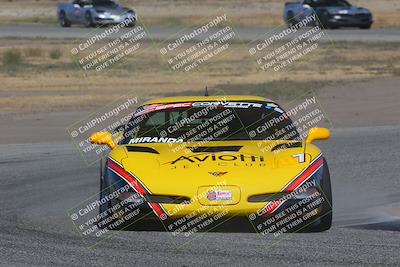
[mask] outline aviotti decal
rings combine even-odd
[[[264,157],[262,156],[249,155],[239,154],[240,155],[226,154],[219,155],[213,154],[206,154],[208,155],[185,156],[181,156],[175,160],[169,163],[172,165],[175,164],[179,162],[192,163],[201,163],[211,161],[221,161],[230,162],[234,161],[247,162],[264,162]]]

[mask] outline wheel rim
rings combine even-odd
[[[65,25],[66,24],[65,21],[65,15],[66,14],[62,13],[60,15],[60,21],[61,25]]]
[[[86,26],[91,26],[92,25],[91,16],[88,12],[85,16],[86,20]]]

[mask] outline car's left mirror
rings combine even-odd
[[[306,143],[311,143],[316,140],[325,140],[330,138],[330,133],[329,129],[325,128],[310,128],[306,139]]]
[[[107,132],[94,132],[90,137],[90,141],[92,144],[101,145],[106,145],[111,149],[115,148],[115,143],[113,140],[111,133]]]

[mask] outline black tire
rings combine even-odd
[[[339,28],[339,27],[331,25],[328,22],[328,17],[329,15],[326,11],[322,11],[321,13],[317,15],[317,20],[318,26],[322,29],[335,29]]]
[[[68,20],[64,11],[61,11],[59,14],[59,23],[61,27],[69,27],[71,26],[71,22]]]
[[[295,26],[294,15],[292,12],[288,12],[286,19],[286,23],[288,28],[293,26],[294,24]]]
[[[101,159],[100,162],[100,188],[99,199],[100,203],[101,201],[108,193],[105,189],[108,187],[105,185],[103,167],[103,159]],[[110,206],[108,201],[104,204],[101,204],[99,207],[99,214],[100,214],[108,210]],[[98,227],[102,229],[103,229],[107,227],[101,226]]]
[[[136,26],[136,21],[130,23],[126,26],[132,28]]]
[[[85,26],[88,27],[94,27],[95,25],[93,21],[93,20],[92,16],[90,12],[86,12],[85,15]]]
[[[308,230],[312,232],[321,232],[326,231],[330,229],[332,224],[332,195],[330,178],[329,169],[326,161],[324,158],[323,173],[323,177],[321,183],[321,190],[323,194],[323,196],[325,200],[322,206],[322,211],[321,216],[316,223],[315,223],[308,227],[307,231]]]

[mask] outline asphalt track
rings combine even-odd
[[[67,38],[77,39],[82,38],[89,38],[95,29],[80,27],[62,28],[56,25],[0,25],[0,37],[37,38],[62,39]],[[363,30],[348,28],[350,29],[328,30],[326,32],[326,38],[321,39],[327,41],[352,41],[375,42],[396,42],[400,41],[400,29],[379,29]],[[259,28],[236,28],[238,35],[238,39],[242,41],[256,41],[263,40],[273,32],[277,32],[277,29]],[[174,27],[169,28],[157,27],[148,27],[147,32],[149,37],[154,40],[162,40],[170,38],[178,33],[191,32],[193,29],[188,28],[182,31],[182,28]],[[119,34],[123,34],[131,29],[123,29]]]
[[[277,242],[271,237],[262,237],[255,233],[224,233],[218,232],[195,234],[197,238],[179,249],[172,241],[169,233],[154,231],[133,231],[116,232],[114,236],[92,249],[87,248],[81,241],[65,211],[98,191],[98,166],[87,167],[71,143],[0,145],[0,164],[1,181],[0,190],[0,264],[24,266],[29,265],[51,266],[60,265],[69,266],[108,265],[151,266],[229,266],[281,266],[314,265],[321,266],[346,265],[381,266],[385,265],[400,266],[400,222],[400,178],[400,151],[399,147],[400,127],[387,127],[335,129],[330,140],[319,144],[325,154],[330,166],[333,186],[334,224],[330,231],[322,233],[307,233],[285,234]]]

